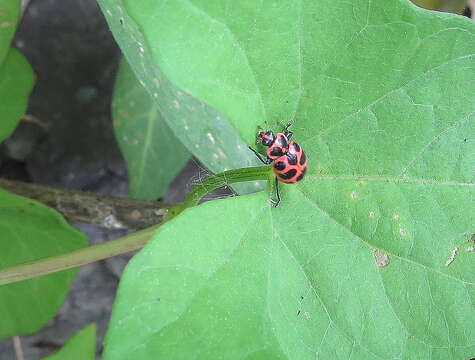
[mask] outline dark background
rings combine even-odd
[[[32,0],[26,8],[13,43],[28,59],[36,75],[36,84],[30,97],[28,110],[12,137],[0,145],[0,177],[66,188],[96,192],[112,195],[127,195],[127,174],[124,162],[113,135],[110,107],[116,71],[121,54],[111,34],[95,0]],[[124,255],[82,267],[59,314],[37,333],[20,337],[25,360],[36,360],[57,350],[75,333],[88,323],[95,322],[98,330],[98,355],[101,351],[103,336],[107,327],[119,277],[130,255]],[[175,180],[163,199],[169,203],[180,201],[184,194],[185,188],[202,166],[192,159]],[[87,233],[91,244],[109,240],[124,234],[120,231],[105,230],[91,225],[77,224],[78,228]],[[0,360],[16,359],[12,339],[0,340]]]

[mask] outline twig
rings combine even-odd
[[[16,360],[24,360],[24,357],[22,349],[20,337],[19,336],[15,336],[12,338],[15,352],[16,358]]]
[[[60,271],[79,266],[142,248],[150,239],[161,224],[124,236],[120,238],[103,243],[79,249],[63,254],[48,257],[32,261],[0,270],[0,285],[6,284]]]
[[[146,244],[161,225],[178,215],[184,210],[198,204],[201,198],[209,192],[224,185],[244,181],[267,180],[273,176],[270,166],[262,166],[240,169],[230,170],[212,176],[204,180],[200,185],[193,186],[191,190],[187,195],[184,202],[169,208],[166,215],[160,223],[142,230],[108,242],[76,250],[66,253],[36,260],[6,268],[0,270],[0,285],[3,285],[79,266],[121,254],[127,252],[139,249]],[[74,198],[73,193],[88,201],[90,196],[97,206],[99,196],[91,194],[74,192],[61,192],[67,199]],[[36,189],[40,189],[38,196],[40,201],[44,195],[44,191],[48,190],[53,193],[53,200],[57,202],[56,196],[59,190],[35,185],[29,185]],[[0,187],[5,185],[10,182],[0,179]],[[76,207],[80,203],[76,200],[72,202]],[[29,198],[33,191],[29,188]],[[115,198],[128,201],[131,199]]]
[[[123,197],[115,197],[85,192],[61,189],[40,185],[8,180],[0,178],[0,187],[8,191],[18,195],[28,197],[55,209],[70,221],[75,222],[100,225],[110,229],[123,229],[138,230],[146,228],[161,222],[166,211],[165,205],[159,202],[139,200]]]
[[[21,5],[22,13],[23,13],[29,4],[30,0],[23,0],[21,1]]]

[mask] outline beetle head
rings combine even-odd
[[[273,132],[272,131],[268,131],[264,132],[262,131],[259,133],[259,137],[262,141],[262,145],[267,146],[271,146],[272,144],[275,140],[275,136]]]

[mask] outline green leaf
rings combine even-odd
[[[33,86],[34,80],[34,75],[31,67],[23,55],[16,50],[12,48],[8,53],[3,64],[1,62],[0,69],[0,142],[7,138],[13,131],[21,117],[24,113],[26,109],[28,100],[28,96]]]
[[[86,246],[87,241],[84,235],[68,225],[62,217],[53,210],[32,200],[10,194],[0,189],[0,269],[44,257],[59,254]],[[54,316],[62,304],[69,287],[78,269],[72,269],[12,284],[0,286],[0,307],[2,311],[2,320],[0,324],[0,338],[29,333],[36,331]]]
[[[98,0],[116,40],[122,48],[125,57],[136,75],[139,82],[147,91],[155,102],[161,116],[173,133],[189,151],[199,159],[207,168],[216,173],[229,169],[256,165],[260,164],[254,155],[222,114],[170,82],[152,57],[152,47],[145,38],[149,36],[143,33],[140,27],[129,14],[123,1],[119,0]],[[235,188],[240,193],[254,192],[263,188],[263,184],[258,182],[236,184]],[[145,133],[148,129],[138,127],[137,131]]]
[[[52,355],[43,358],[43,360],[94,360],[96,347],[95,345],[96,341],[96,326],[93,324],[89,324],[82,329],[73,336],[59,351]]]
[[[306,178],[298,185],[281,185],[282,205],[271,208],[268,194],[262,193],[210,202],[188,210],[160,228],[152,241],[132,260],[123,275],[107,337],[104,359],[153,359],[172,355],[178,359],[362,359],[464,359],[475,355],[475,245],[470,239],[475,227],[475,97],[475,25],[465,18],[422,10],[404,1],[381,2],[360,0],[350,3],[330,0],[274,1],[248,4],[197,1],[128,1],[127,7],[153,47],[153,60],[173,83],[222,112],[250,144],[257,124],[277,118],[294,119],[294,138],[304,147],[310,163]]]
[[[112,109],[116,137],[127,164],[130,183],[130,193],[132,197],[148,200],[154,200],[162,196],[169,184],[177,174],[185,165],[191,155],[173,134],[164,121],[157,107],[149,95],[136,78],[127,62],[123,59],[120,64],[115,86]]]
[[[0,0],[0,100],[0,143],[12,133],[25,110],[27,105],[28,95],[32,88],[34,80],[33,72],[29,64],[23,56],[16,50],[10,47],[10,43],[15,31],[16,25],[20,15],[20,0]]]
[[[5,58],[10,50],[10,43],[15,32],[16,26],[20,16],[21,8],[21,0],[0,0],[0,64],[2,64]]]
[[[381,214],[365,216],[372,222],[371,236],[361,237],[324,210],[312,199],[302,202],[305,190],[295,187],[286,193],[285,204],[275,210],[266,204],[267,196],[263,193],[204,204],[187,212],[161,228],[152,242],[134,258],[124,273],[107,337],[105,359],[150,359],[164,357],[173,351],[174,358],[216,359],[227,353],[228,359],[245,359],[250,354],[263,359],[315,359],[317,354],[323,359],[352,359],[410,358],[427,359],[432,347],[442,347],[449,353],[444,359],[459,359],[473,355],[475,331],[473,254],[456,242],[463,239],[463,233],[452,232],[450,239],[444,239],[451,227],[469,228],[475,220],[473,215],[452,225],[440,222],[443,212],[464,202],[464,198],[474,193],[453,190],[447,194],[452,200],[440,209],[437,218],[411,216],[404,213],[422,212],[437,199],[439,185],[391,184],[381,180],[372,190],[384,194],[384,187],[394,187],[406,204],[397,210],[389,195],[381,195]],[[336,203],[349,208],[345,215],[348,222],[360,208],[365,208],[372,201],[379,203],[378,198],[365,195],[354,200],[350,197]],[[327,199],[346,186],[353,189],[357,183],[353,180],[336,182],[322,180]],[[449,267],[444,266],[453,245],[459,246],[458,255]],[[403,242],[405,249],[391,249],[391,242]],[[355,219],[354,227],[371,226]],[[376,256],[384,259],[377,265]],[[428,219],[428,224],[416,223]],[[402,225],[406,232],[401,234]]]

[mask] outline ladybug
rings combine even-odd
[[[261,131],[258,135],[263,145],[268,147],[266,151],[266,158],[250,147],[248,148],[265,164],[272,164],[273,172],[277,175],[275,179],[276,183],[277,201],[273,201],[274,207],[278,206],[280,199],[278,188],[278,181],[286,183],[295,183],[299,181],[304,177],[307,167],[307,161],[306,156],[302,148],[294,141],[290,141],[293,133],[287,129],[293,124],[289,123],[284,127],[283,132],[275,134],[271,131]]]

